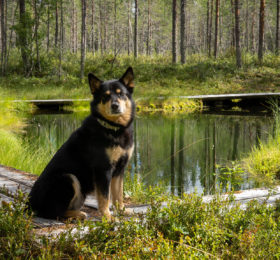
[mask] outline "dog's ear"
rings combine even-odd
[[[100,80],[95,76],[91,73],[89,73],[88,76],[89,84],[92,95],[99,89],[102,83],[102,81]]]
[[[129,67],[124,74],[120,79],[119,81],[125,85],[131,93],[133,92],[134,84],[134,75],[132,67]]]

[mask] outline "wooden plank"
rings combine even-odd
[[[19,189],[23,192],[25,193],[29,193],[30,192],[30,188],[25,185],[20,184],[14,181],[8,179],[4,177],[0,177],[0,188],[7,189],[7,191],[13,195],[15,195]]]
[[[13,100],[12,102],[18,103],[20,102],[31,103],[35,105],[40,107],[41,106],[56,106],[71,105],[75,102],[89,102],[92,100],[90,99],[47,99],[45,100]]]
[[[2,165],[0,165],[0,175],[3,176],[4,176],[12,180],[17,181],[20,183],[22,182],[23,183],[27,185],[32,185],[34,182],[38,177],[36,175],[24,172],[11,167],[7,167]]]
[[[205,101],[225,100],[240,99],[266,99],[270,97],[272,98],[275,97],[280,97],[280,92],[276,92],[274,93],[270,92],[266,92],[264,93],[247,93],[233,94],[235,93],[229,94],[208,95],[180,96],[172,96],[172,98],[189,99],[193,99]],[[43,100],[14,100],[10,102],[21,102],[32,103],[38,106],[51,106],[70,105],[74,103],[75,102],[89,102],[92,100],[90,99],[47,99]],[[156,99],[162,100],[166,99],[166,97],[161,96]],[[142,99],[144,98],[138,98],[140,99],[138,100]],[[5,101],[0,101],[0,102],[4,102]]]
[[[13,203],[14,201],[14,199],[4,194],[0,193],[0,205],[1,207],[3,202],[6,203]]]
[[[264,99],[276,97],[280,97],[280,92],[274,93],[268,92],[270,93],[251,93],[233,94],[228,94],[210,95],[205,95],[187,96],[179,96],[179,98],[184,99],[196,99],[206,101],[224,100],[241,99]]]
[[[49,219],[47,219],[38,217],[34,217],[32,220],[32,221],[37,228],[52,227],[57,226],[55,227],[63,226],[66,224],[57,220]]]

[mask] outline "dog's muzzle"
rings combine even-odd
[[[114,114],[118,114],[123,113],[123,109],[119,103],[117,102],[112,102],[111,107],[111,113]]]

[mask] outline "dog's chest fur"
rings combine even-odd
[[[106,148],[106,155],[107,155],[109,160],[111,164],[116,164],[119,160],[120,158],[125,157],[127,156],[128,160],[131,158],[133,151],[134,147],[132,144],[129,148],[125,149],[118,145],[119,146],[114,146]]]

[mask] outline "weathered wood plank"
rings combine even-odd
[[[14,202],[14,199],[4,194],[0,193],[0,208],[3,202],[6,203],[10,203]]]
[[[179,98],[186,99],[196,99],[204,101],[208,101],[223,100],[242,99],[260,99],[260,98],[264,99],[276,97],[280,98],[280,94],[279,92],[275,93],[267,92],[269,93],[251,93],[233,94],[227,94],[209,95],[205,95],[187,96],[179,96]]]
[[[2,165],[0,165],[0,176],[3,176],[11,180],[13,180],[19,183],[27,185],[32,186],[34,182],[38,177],[38,176],[15,169],[10,167],[6,167]]]
[[[175,98],[186,99],[190,99],[206,101],[219,101],[237,99],[243,99],[241,100],[250,99],[264,99],[276,97],[278,98],[280,97],[280,93],[278,92],[274,93],[270,92],[266,92],[264,93],[253,93],[229,94],[207,95],[182,96],[172,96]],[[14,100],[11,102],[21,102],[32,103],[37,106],[39,107],[46,106],[56,106],[71,105],[75,102],[89,102],[92,100],[90,99],[49,99],[45,100]],[[167,98],[161,96],[157,99],[162,100],[163,100]]]

